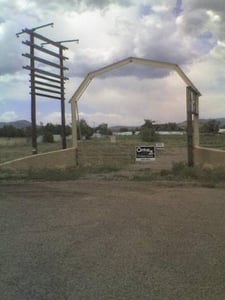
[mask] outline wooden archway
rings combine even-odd
[[[78,116],[77,103],[87,88],[94,77],[98,76],[111,71],[122,67],[130,63],[143,64],[141,65],[152,66],[160,68],[170,69],[176,71],[177,73],[184,82],[187,88],[186,93],[187,115],[187,133],[188,155],[188,165],[191,166],[194,164],[193,157],[193,151],[194,145],[199,145],[199,103],[198,99],[201,94],[199,91],[178,65],[173,63],[159,61],[147,59],[131,57],[127,58],[108,65],[96,70],[89,73],[87,75],[80,85],[74,93],[70,100],[71,105],[72,119],[72,144],[74,148],[77,148],[77,122]]]

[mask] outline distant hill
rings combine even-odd
[[[31,122],[30,122],[26,120],[17,120],[19,121],[7,122],[0,122],[0,128],[4,127],[6,125],[11,125],[17,128],[25,128],[31,126]]]
[[[225,126],[225,118],[210,118],[208,119],[199,119],[199,121],[200,125],[204,124],[211,120],[215,120],[219,122],[220,122],[220,127],[221,127]],[[178,123],[179,126],[184,127],[186,126],[186,121],[182,121],[184,122]]]
[[[111,126],[110,129],[114,132],[118,132],[123,128],[125,128],[129,130],[127,131],[132,131],[137,129],[137,128],[141,126],[142,125],[138,126],[130,126],[119,125],[115,126]],[[211,120],[215,120],[219,122],[220,122],[220,127],[221,127],[225,126],[225,118],[210,118],[206,119],[201,119],[199,120],[200,124],[201,125],[206,123]],[[185,128],[186,126],[186,121],[181,122],[176,124],[182,128]],[[165,125],[167,123],[166,121]],[[157,125],[156,123],[155,125]]]
[[[200,119],[200,123],[204,124],[205,123],[209,121],[210,120],[215,120],[219,122],[220,122],[220,126],[225,126],[225,118],[216,118],[214,119]]]

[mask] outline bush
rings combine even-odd
[[[53,143],[54,142],[54,138],[52,133],[50,132],[45,132],[43,136],[43,142],[48,143]]]
[[[159,141],[159,136],[156,132],[152,121],[150,120],[145,120],[145,124],[142,125],[140,129],[140,137],[142,141],[147,142],[154,142]]]
[[[153,128],[143,128],[142,130],[141,128],[140,134],[141,140],[145,142],[154,142],[159,141],[159,135],[157,134]]]

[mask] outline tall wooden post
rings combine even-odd
[[[32,133],[32,154],[36,154],[38,153],[37,146],[37,138],[36,119],[36,103],[35,84],[35,69],[34,50],[34,34],[32,31],[30,34],[30,72],[31,92],[31,113]]]
[[[192,114],[192,91],[190,87],[187,87],[186,90],[186,101],[187,119],[187,150],[188,166],[192,167],[194,165],[193,150],[193,133]]]
[[[32,153],[37,155],[37,140],[36,117],[36,96],[47,97],[47,98],[56,99],[61,101],[61,121],[62,129],[61,133],[62,139],[62,148],[64,149],[67,147],[66,142],[66,133],[65,110],[65,86],[64,82],[69,78],[64,77],[64,70],[69,70],[63,64],[64,60],[68,58],[63,55],[63,49],[69,49],[61,45],[60,43],[77,41],[79,40],[67,40],[59,42],[56,42],[35,32],[37,30],[49,26],[53,26],[53,23],[49,23],[44,25],[30,29],[25,28],[20,32],[15,35],[18,37],[23,33],[29,34],[31,40],[22,41],[23,44],[30,47],[30,53],[23,53],[22,56],[30,59],[30,65],[26,66],[23,66],[23,68],[30,71],[31,93],[31,110],[32,132]],[[59,52],[43,47],[43,46],[48,44],[57,48]],[[53,71],[44,69],[41,65],[50,66]],[[47,59],[39,55],[44,53],[47,54]]]
[[[63,60],[63,47],[61,46],[59,46],[60,64],[60,68],[61,86],[61,124],[62,128],[61,132],[62,138],[62,148],[65,149],[67,148],[66,139],[66,130],[65,113],[65,94],[64,81],[64,77]]]
[[[194,146],[199,146],[200,142],[199,129],[199,97],[196,93],[194,96],[194,103],[193,107],[194,111],[193,110],[194,116],[193,124],[194,138],[194,142],[193,140]]]
[[[75,148],[77,148],[77,111],[76,102],[74,101],[72,101],[71,104],[72,121],[72,146]]]

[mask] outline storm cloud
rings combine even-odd
[[[33,28],[47,23],[54,22],[54,28],[48,27],[42,29],[38,32],[55,41],[70,39],[79,39],[79,44],[74,43],[64,44],[69,48],[64,54],[70,58],[65,63],[69,70],[66,74],[70,79],[66,85],[68,99],[75,89],[88,73],[107,65],[131,56],[175,63],[179,65],[196,85],[203,94],[209,92],[209,82],[213,81],[216,98],[220,102],[222,98],[224,75],[222,66],[225,58],[225,9],[224,0],[213,1],[209,0],[77,0],[0,0],[0,40],[1,44],[0,53],[0,75],[1,103],[12,102],[17,100],[29,103],[29,90],[28,73],[21,67],[29,63],[21,54],[29,50],[21,42],[28,38],[25,34],[16,39],[16,33],[25,28]],[[177,77],[169,70],[131,64],[99,77],[94,81],[92,90],[93,94],[83,107],[81,112],[91,120],[92,113],[95,107],[103,112],[95,111],[95,118],[107,113],[106,120],[116,116],[116,110],[119,102],[124,101],[124,108],[129,105],[130,116],[126,116],[127,124],[132,118],[137,120],[151,113],[151,109],[143,108],[139,115],[134,114],[139,110],[135,102],[139,94],[143,89],[143,97],[151,98],[146,87],[142,84],[149,85],[149,78],[152,84],[151,88],[152,98],[158,99],[154,103],[161,103],[161,109],[155,109],[156,119],[162,119],[164,108],[163,94],[168,94],[171,87],[174,94],[170,95],[174,100],[173,114],[167,116],[173,118],[180,113],[183,89],[179,86]],[[39,118],[46,121],[49,110],[40,106]],[[1,116],[12,116],[12,107],[8,107],[9,115],[5,105],[5,111],[1,111]],[[206,102],[208,106],[204,109],[204,113],[212,111],[210,99],[206,97]],[[122,95],[129,91],[129,99],[122,99]],[[224,110],[220,107],[213,112],[221,114]],[[161,79],[164,87],[164,93],[161,92]],[[16,111],[14,115],[19,117],[20,113]],[[104,92],[99,90],[104,85]],[[120,114],[116,119],[123,119]],[[109,98],[107,103],[103,98]],[[51,116],[58,115],[51,112]],[[20,78],[19,84],[16,78]],[[114,102],[118,104],[115,108]]]

